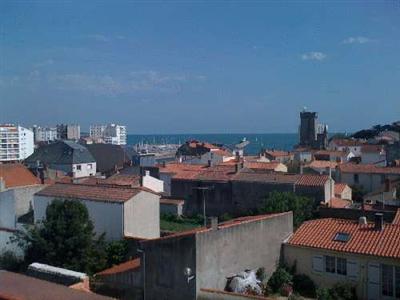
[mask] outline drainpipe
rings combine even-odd
[[[146,263],[145,257],[146,259],[145,252],[143,249],[138,248],[137,251],[138,252],[142,254],[141,257],[141,265],[143,262],[143,271],[142,275],[143,285],[143,300],[146,300],[146,282],[145,284],[146,274],[145,270],[146,268],[145,262]]]

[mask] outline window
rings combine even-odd
[[[382,295],[387,296],[393,296],[393,267],[388,265],[383,265],[385,264],[381,265],[381,276],[382,280],[381,287]]]
[[[79,172],[81,169],[81,165],[77,165],[76,167]]]
[[[399,298],[400,298],[400,267],[395,267],[390,265],[382,264],[381,267],[381,294],[384,296]]]
[[[336,271],[335,265],[336,263],[335,257],[329,256],[325,256],[325,271],[329,273],[335,273]]]
[[[359,183],[359,175],[358,174],[354,174],[354,183],[357,184]]]
[[[347,260],[343,258],[337,258],[337,274],[343,275],[347,275]]]
[[[92,168],[92,164],[88,164],[87,167],[87,169],[91,170]]]
[[[342,232],[339,232],[335,235],[334,240],[335,241],[345,242],[349,241],[350,237],[350,234]]]

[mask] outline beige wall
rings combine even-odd
[[[148,239],[160,237],[160,222],[159,218],[160,212],[159,196],[148,192],[142,191],[124,204],[124,232],[125,236]]]
[[[287,264],[291,266],[296,262],[296,272],[299,274],[307,274],[315,282],[317,286],[327,288],[332,287],[335,283],[344,281],[352,283],[356,286],[358,299],[372,299],[377,300],[382,299],[381,295],[377,298],[373,297],[373,293],[368,290],[368,283],[371,279],[368,275],[369,264],[374,263],[400,266],[400,260],[363,255],[352,254],[321,249],[301,247],[297,247],[286,244],[284,244],[284,259]],[[340,275],[323,272],[318,272],[313,269],[313,258],[317,256],[323,256],[328,255],[342,258],[346,258],[348,263],[353,263],[355,273],[350,274],[349,267],[347,276]],[[380,285],[376,285],[377,291],[380,295]],[[380,276],[379,272],[374,272],[378,277]]]

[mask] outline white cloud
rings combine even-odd
[[[368,43],[376,41],[374,40],[366,37],[360,36],[356,36],[358,37],[349,37],[342,41],[343,44],[363,44]]]
[[[327,56],[327,55],[321,52],[309,52],[301,55],[302,60],[315,60],[320,61],[324,60]]]

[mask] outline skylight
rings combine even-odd
[[[335,234],[334,241],[346,242],[349,241],[350,237],[350,234],[348,233],[339,232]]]

